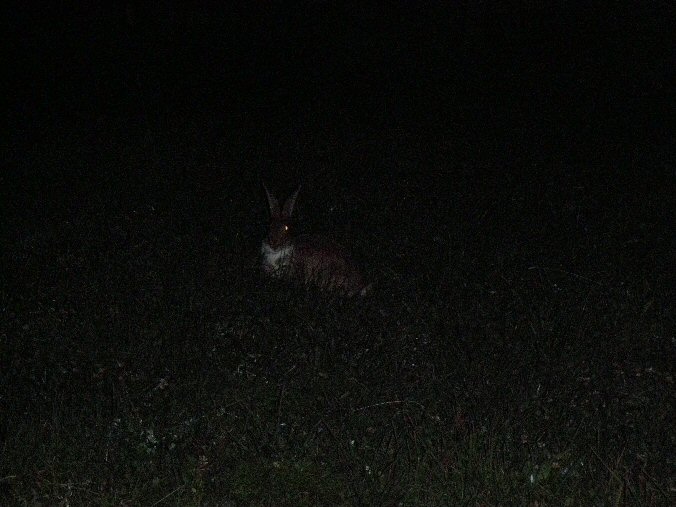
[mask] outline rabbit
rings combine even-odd
[[[366,295],[372,285],[366,285],[359,270],[344,248],[340,245],[323,236],[311,235],[293,236],[291,218],[300,187],[286,200],[280,210],[279,202],[263,183],[267,197],[271,219],[268,235],[262,242],[261,250],[262,270],[265,275],[290,281],[297,281],[310,286],[348,296]]]

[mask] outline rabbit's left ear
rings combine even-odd
[[[285,201],[282,211],[282,216],[286,218],[290,218],[292,214],[295,204],[296,199],[301,188],[301,185],[299,185],[295,192]]]
[[[279,203],[275,196],[272,194],[270,192],[265,184],[266,183],[262,183],[265,190],[269,206],[271,217],[279,217],[280,213]]]

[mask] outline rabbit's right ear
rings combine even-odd
[[[292,214],[298,194],[301,188],[301,185],[299,185],[295,192],[285,201],[282,211],[282,216],[286,218],[290,218]]]
[[[265,190],[269,206],[271,217],[276,218],[280,216],[280,210],[279,203],[275,196],[271,194],[264,182],[263,182],[262,184]]]

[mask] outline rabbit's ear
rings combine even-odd
[[[280,212],[279,203],[275,196],[271,194],[266,185],[262,183],[265,190],[269,206],[271,217],[275,218],[280,216]]]
[[[282,216],[285,218],[290,218],[293,212],[294,207],[296,199],[300,190],[301,186],[299,185],[295,192],[285,201],[282,211]]]

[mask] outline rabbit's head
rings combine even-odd
[[[291,218],[296,199],[300,189],[300,185],[297,189],[284,203],[283,207],[280,209],[279,203],[275,196],[270,192],[263,183],[268,201],[271,219],[267,240],[268,245],[273,249],[277,249],[289,245],[292,237],[291,233],[292,227]]]

